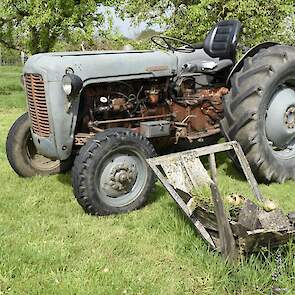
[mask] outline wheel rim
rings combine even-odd
[[[133,148],[127,147],[120,147],[110,152],[104,157],[103,164],[97,167],[95,176],[97,191],[98,194],[107,205],[115,207],[123,207],[133,202],[141,194],[145,187],[148,176],[148,169],[143,155]]]
[[[31,165],[36,169],[38,170],[45,171],[53,170],[59,167],[60,163],[60,161],[59,160],[55,160],[55,161],[48,158],[39,154],[38,153],[36,148],[33,142],[33,139],[30,132],[29,131],[27,137],[25,141],[25,145],[26,153]]]
[[[295,157],[295,91],[291,88],[284,85],[278,87],[274,94],[271,98],[266,114],[265,122],[265,126],[266,136],[269,144],[273,151],[274,155],[280,158],[285,159],[289,159]],[[288,82],[294,84],[294,80],[289,80]]]

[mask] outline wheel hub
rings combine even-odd
[[[291,129],[295,128],[295,107],[293,106],[291,107],[289,107],[286,112],[285,117],[285,123],[287,127],[287,128]]]
[[[123,195],[131,191],[134,184],[137,178],[138,173],[136,167],[135,163],[131,157],[124,156],[114,160],[109,163],[105,168],[102,174],[103,188],[106,194],[111,197],[115,198]]]
[[[291,142],[293,142],[295,135],[295,91],[290,88],[282,88],[274,94],[268,108],[266,117],[265,122],[265,126],[267,138],[270,142],[272,146],[282,150],[286,149],[290,149]]]

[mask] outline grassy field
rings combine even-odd
[[[220,256],[208,249],[207,245],[202,241],[159,183],[149,204],[141,210],[124,215],[94,218],[85,214],[74,199],[70,182],[70,175],[62,175],[43,178],[22,179],[13,172],[7,161],[5,153],[5,140],[9,128],[16,118],[25,111],[25,100],[19,81],[20,68],[0,68],[0,294],[211,294],[271,294],[271,287],[276,286],[287,289],[281,294],[295,294],[295,276],[294,245],[290,243],[278,250],[271,251],[264,249],[260,254],[254,254],[234,267],[226,265]],[[237,173],[229,160],[222,156],[218,158],[222,192],[227,193],[241,192],[245,195],[249,194],[247,184]],[[283,185],[274,184],[269,186],[262,185],[261,189],[264,195],[272,198],[286,210],[295,210],[295,182],[288,182]],[[277,268],[275,258],[278,254],[282,256],[282,264]],[[275,282],[271,276],[275,273],[279,274]]]

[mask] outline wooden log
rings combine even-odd
[[[281,245],[287,242],[293,237],[294,237],[295,231],[295,230],[287,231],[281,231],[262,229],[257,229],[259,230],[249,231],[247,232],[247,236],[240,239],[240,244],[241,250],[242,250],[246,253],[254,252],[254,251],[258,250],[262,247],[275,247],[279,245]]]

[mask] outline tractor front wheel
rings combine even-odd
[[[45,176],[65,172],[71,168],[72,164],[72,159],[64,160],[66,161],[52,160],[39,154],[38,153],[33,142],[30,129],[31,123],[29,118],[28,113],[23,113],[15,122],[10,129],[7,137],[6,146],[6,151],[8,160],[10,164],[13,169],[19,176],[26,177],[30,177],[38,175]]]
[[[87,142],[81,149],[78,156],[76,157],[72,173],[72,182],[75,196],[78,202],[87,213],[95,215],[105,215],[123,213],[137,209],[143,206],[148,199],[151,190],[155,182],[155,178],[145,159],[155,156],[155,150],[149,141],[141,135],[124,128],[114,128],[98,134]]]

